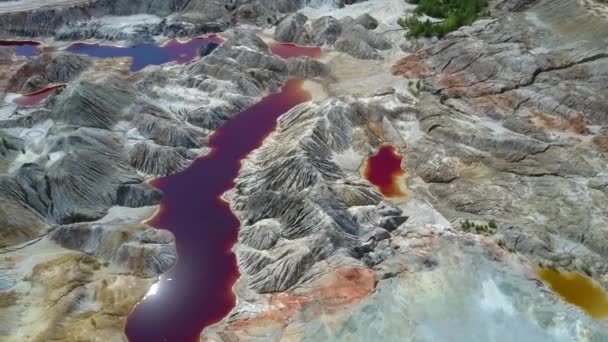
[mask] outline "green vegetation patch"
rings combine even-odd
[[[418,5],[413,16],[406,18],[401,18],[398,23],[403,27],[409,30],[408,36],[416,38],[421,37],[431,37],[435,36],[440,38],[448,33],[457,30],[460,26],[470,25],[474,22],[481,16],[489,15],[487,8],[487,0],[408,0],[410,3]],[[428,19],[424,20],[419,19],[423,15],[444,20],[434,22]]]
[[[476,234],[487,235],[491,235],[495,233],[497,229],[497,226],[495,220],[491,220],[486,224],[476,222],[472,222],[468,220],[468,219],[460,222],[461,227],[460,227],[463,231]]]

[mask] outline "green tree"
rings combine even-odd
[[[482,14],[487,15],[487,0],[410,0],[410,3],[417,5],[414,15],[404,20],[399,21],[400,25],[409,30],[408,35],[412,37],[430,37],[435,36],[440,38],[464,25],[471,25]],[[433,18],[444,19],[443,21],[433,22],[428,19],[424,20],[419,19],[422,14]]]

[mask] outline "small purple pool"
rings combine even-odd
[[[109,45],[82,43],[76,43],[69,46],[66,50],[73,53],[87,55],[102,58],[125,57],[132,57],[131,71],[135,72],[144,68],[149,65],[158,65],[173,61],[181,64],[193,60],[198,54],[200,48],[209,44],[219,44],[223,43],[223,39],[215,34],[210,36],[194,38],[183,42],[176,39],[173,39],[161,46],[151,43],[146,43],[130,47],[113,46]]]
[[[16,55],[18,56],[29,57],[37,55],[40,52],[36,49],[42,44],[40,42],[34,41],[12,40],[5,40],[0,42],[0,46],[14,46],[16,49]]]

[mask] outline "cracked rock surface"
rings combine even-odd
[[[233,188],[223,195],[241,225],[234,247],[240,275],[233,288],[238,303],[225,318],[201,331],[200,341],[463,341],[608,341],[608,324],[561,300],[534,272],[538,265],[585,274],[608,289],[608,104],[608,17],[603,17],[605,3],[571,0],[491,0],[491,15],[438,40],[407,40],[396,19],[412,7],[401,0],[338,1],[336,7],[310,8],[310,2],[282,0],[226,1],[221,0],[157,1],[0,0],[0,37],[36,37],[46,44],[35,57],[17,57],[15,47],[0,47],[0,137],[0,341],[123,341],[126,317],[157,280],[179,259],[173,234],[142,224],[155,213],[163,194],[145,181],[185,170],[196,157],[209,153],[208,141],[213,132],[266,95],[280,89],[289,78],[300,77],[314,100],[298,105],[278,119],[276,130],[243,161]],[[202,48],[190,63],[150,66],[132,74],[128,58],[102,59],[71,54],[61,49],[70,41],[81,40],[130,45],[222,31],[223,44]],[[390,144],[402,157],[403,176],[395,181],[403,192],[401,197],[385,197],[364,177],[366,160],[385,144]],[[271,36],[277,41],[324,48],[322,58],[281,58],[271,54]],[[23,106],[13,101],[18,95],[65,83],[37,105]]]
[[[566,3],[539,1],[525,13],[512,13],[493,20],[483,20],[449,35],[445,38],[399,61],[393,68],[393,73],[421,81],[419,86],[430,94],[421,95],[416,114],[425,137],[409,146],[407,165],[420,177],[419,186],[423,186],[437,208],[451,221],[463,218],[500,221],[506,243],[514,249],[575,270],[587,265],[599,275],[606,274],[606,228],[608,195],[602,185],[607,171],[604,141],[607,109],[604,99],[608,94],[608,60],[602,40],[606,25],[584,32],[588,40],[580,40],[577,31],[558,35],[547,29],[553,25],[550,15],[553,11],[564,10]],[[587,10],[575,7],[574,17],[582,16]]]

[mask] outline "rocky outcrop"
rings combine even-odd
[[[2,35],[31,36],[43,36],[52,34],[63,25],[96,17],[111,15],[128,15],[144,13],[162,16],[166,16],[182,8],[185,4],[185,0],[158,1],[154,0],[118,1],[101,0],[97,1],[65,0],[54,0],[43,3],[38,0],[22,0],[11,3],[0,4],[0,19],[4,24],[0,33]]]
[[[386,50],[392,47],[391,43],[379,34],[372,31],[378,26],[377,20],[368,14],[362,15],[354,19],[348,16],[338,20],[329,16],[319,18],[313,21],[309,21],[305,15],[298,13],[294,13],[281,20],[274,31],[274,39],[280,42],[294,43],[300,45],[327,46],[335,46],[336,50],[349,54],[357,58],[364,59],[383,59],[377,50]]]
[[[599,100],[607,95],[605,86],[608,69],[608,58],[594,39],[603,29],[585,32],[587,40],[580,40],[579,32],[548,32],[552,10],[565,6],[565,2],[550,3],[542,1],[527,11],[538,17],[537,22],[522,14],[512,13],[498,19],[480,21],[447,36],[443,39],[401,60],[393,69],[396,74],[419,80],[422,89],[436,96],[421,95],[417,117],[425,137],[409,145],[407,165],[425,183],[434,204],[448,219],[457,222],[464,218],[498,222],[507,246],[538,259],[575,270],[587,269],[601,282],[608,268],[605,262],[606,248],[600,241],[606,238],[604,223],[608,218],[603,208],[608,200],[604,192],[593,186],[606,172],[600,132],[606,124],[605,103]],[[585,10],[574,7],[574,17],[582,16]],[[580,244],[582,248],[566,248],[570,245]]]
[[[114,266],[126,269],[132,274],[145,278],[153,277],[166,271],[175,264],[176,257],[174,239],[171,233],[150,228],[143,225],[128,226],[121,224],[103,223],[105,224],[75,224],[58,227],[49,235],[49,239],[68,249],[78,251],[102,260],[102,262],[111,262]]]
[[[61,123],[70,125],[108,129],[116,124],[123,109],[132,103],[135,93],[134,89],[129,84],[117,77],[110,77],[97,82],[93,82],[86,80],[80,80],[74,83],[70,84],[58,98],[57,103],[53,110],[55,119]]]
[[[171,38],[191,36],[204,33],[224,31],[238,23],[252,23],[262,26],[276,22],[278,18],[301,9],[307,2],[294,0],[230,2],[219,0],[173,0],[169,1],[149,0],[128,1],[124,0],[98,0],[94,1],[72,0],[54,0],[43,2],[39,0],[21,0],[0,3],[0,19],[4,24],[0,29],[0,36],[19,36],[24,37],[55,36],[59,39],[71,40],[91,38],[113,40],[125,40],[135,44],[149,40],[153,36],[162,34]]]
[[[0,270],[0,290],[2,297],[3,309],[0,313],[2,320],[0,327],[0,336],[7,341],[40,340],[76,340],[89,338],[92,330],[96,336],[114,340],[124,340],[122,330],[127,316],[135,304],[143,297],[158,275],[171,267],[175,261],[175,247],[172,235],[167,232],[158,231],[137,223],[125,221],[99,224],[77,224],[57,227],[49,236],[31,241],[26,244],[0,250],[0,259],[6,267]]]
[[[264,142],[264,146],[249,156],[244,162],[234,190],[226,195],[243,225],[239,233],[239,242],[235,248],[242,276],[237,287],[237,294],[249,298],[249,305],[265,307],[263,315],[272,314],[273,293],[280,292],[279,297],[317,296],[322,307],[336,309],[362,300],[372,292],[376,276],[367,268],[383,260],[388,254],[374,252],[375,247],[388,236],[378,233],[382,230],[388,234],[407,221],[400,208],[382,201],[381,195],[368,183],[357,179],[351,168],[357,164],[356,159],[343,165],[340,156],[353,153],[361,159],[372,148],[364,142],[354,153],[351,146],[359,144],[360,136],[369,130],[366,125],[373,118],[371,105],[349,98],[338,98],[300,105],[280,118],[276,132]],[[248,339],[228,324],[205,331],[202,338],[223,338]],[[249,320],[256,326],[257,317],[251,310],[238,306],[230,316],[230,322]],[[323,289],[332,287],[349,293],[342,302],[333,302],[337,293],[323,293]],[[369,214],[363,214],[362,207],[369,208]],[[396,94],[390,94],[389,98],[396,101]]]
[[[33,92],[42,89],[50,84],[66,83],[72,81],[84,71],[91,67],[92,63],[88,57],[61,52],[44,53],[28,61],[22,65],[13,73],[9,79],[8,91],[21,91],[27,93]]]
[[[290,15],[281,21],[277,26],[275,30],[274,35],[275,40],[282,42],[289,42],[298,44],[302,45],[306,45],[310,40],[309,34],[306,29],[305,25],[308,19],[305,15],[299,13],[295,13]]]
[[[165,146],[160,146],[153,143],[140,142],[135,144],[129,151],[129,160],[131,165],[138,170],[148,175],[159,176],[171,174],[184,170],[197,155],[197,154],[183,147],[173,148]]]
[[[325,64],[321,62],[315,60],[308,57],[301,57],[299,58],[291,58],[287,59],[286,63],[287,69],[289,75],[305,79],[321,78],[332,79],[333,75],[331,69]]]

